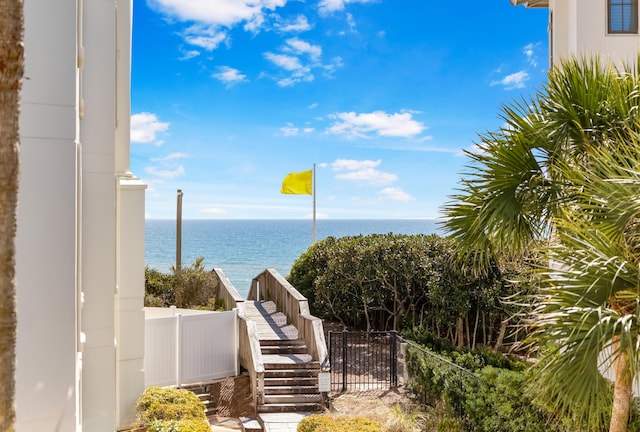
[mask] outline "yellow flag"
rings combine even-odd
[[[305,171],[294,173],[289,173],[284,179],[282,184],[281,194],[312,194],[312,170],[307,170],[309,171]]]

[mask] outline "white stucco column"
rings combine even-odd
[[[116,236],[116,279],[117,287],[115,301],[116,373],[116,424],[118,429],[128,428],[135,419],[135,403],[144,390],[144,336],[145,332],[144,311],[144,262],[145,243],[144,234],[145,212],[145,184],[130,172],[130,89],[132,13],[132,0],[116,0],[116,117],[115,140],[115,169],[117,186],[116,207]]]
[[[116,333],[117,347],[116,351],[117,407],[117,429],[126,429],[135,419],[135,403],[144,390],[144,285],[144,230],[145,194],[146,184],[131,175],[118,178],[117,203],[117,271],[116,314]]]
[[[24,5],[25,78],[22,82],[20,124],[20,170],[16,241],[17,335],[16,358],[16,432],[47,431],[74,432],[80,420],[78,416],[77,347],[77,312],[78,180],[78,159],[76,99],[76,0],[60,0],[55,2],[43,1],[27,1]]]
[[[117,58],[116,73],[116,146],[115,172],[118,174],[124,174],[129,173],[130,167],[130,88],[131,62],[131,44],[132,22],[132,0],[116,0],[116,54]]]

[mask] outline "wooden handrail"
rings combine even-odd
[[[328,352],[323,329],[322,321],[318,318],[311,315],[307,299],[273,268],[268,268],[253,279],[247,300],[269,300],[274,302],[278,311],[285,314],[289,323],[297,328],[299,336],[304,339],[313,359],[319,361],[323,370],[328,370]]]
[[[235,287],[226,276],[222,270],[218,268],[214,268],[213,273],[217,280],[216,298],[223,301],[224,303],[225,310],[230,310],[237,308],[243,312],[243,308],[244,298],[239,293]]]
[[[253,405],[256,410],[258,405],[264,402],[264,364],[257,332],[256,324],[245,316],[243,312],[238,314],[239,332],[239,351],[240,365],[247,370],[250,376],[251,389]]]
[[[244,299],[239,293],[221,269],[215,268],[213,272],[218,282],[216,293],[216,298],[223,300],[226,310],[238,309],[238,326],[239,350],[238,355],[240,365],[249,372],[253,406],[257,409],[258,404],[263,402],[264,392],[264,365],[257,331],[256,324],[245,316]]]

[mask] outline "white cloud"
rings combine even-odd
[[[272,62],[272,63],[290,73],[288,77],[278,79],[277,82],[280,87],[287,87],[303,81],[312,81],[314,78],[310,67],[303,65],[300,61],[298,57],[285,54],[279,54],[268,52],[264,54],[266,59]]]
[[[399,188],[389,187],[381,190],[380,195],[384,198],[395,201],[399,201],[406,202],[415,200],[416,199]]]
[[[285,137],[298,136],[301,132],[305,134],[308,134],[314,131],[314,128],[309,127],[301,129],[297,127],[295,127],[292,123],[288,122],[284,127],[280,128],[280,130]]]
[[[299,134],[299,128],[295,127],[290,123],[286,123],[288,124],[280,129],[283,134],[285,137],[296,136]]]
[[[219,31],[215,28],[201,25],[194,25],[186,28],[182,35],[186,43],[200,47],[208,51],[211,51],[217,48],[220,44],[224,42],[228,44],[228,35],[226,31]]]
[[[183,53],[182,57],[179,58],[179,60],[184,61],[194,58],[200,55],[201,54],[200,51],[196,50],[186,50],[188,51],[183,51]]]
[[[491,86],[499,85],[503,86],[505,90],[509,90],[521,88],[524,88],[529,78],[529,74],[523,70],[506,76],[500,80],[490,82]]]
[[[228,29],[245,22],[244,28],[248,31],[257,32],[265,23],[265,14],[285,5],[288,0],[217,0],[213,1],[193,0],[148,0],[149,5],[172,20],[198,23],[192,27],[183,36],[186,42],[212,51],[228,38],[226,32],[218,30],[222,27]]]
[[[527,61],[531,66],[536,67],[538,66],[536,53],[536,49],[539,47],[540,43],[531,43],[523,47],[523,53],[526,57]]]
[[[310,109],[314,109],[318,107],[318,103],[313,103],[311,104],[306,108]]]
[[[317,61],[320,57],[322,53],[322,49],[320,46],[311,44],[298,38],[291,38],[286,41],[287,46],[285,49],[286,51],[290,51],[297,55],[308,55],[312,61]]]
[[[350,170],[357,170],[369,168],[374,168],[382,163],[380,159],[375,161],[371,160],[356,160],[342,159],[338,159],[331,164],[333,171]]]
[[[342,66],[342,60],[338,57],[334,58],[329,64],[322,64],[321,60],[322,52],[322,47],[318,45],[314,45],[308,42],[298,38],[290,38],[285,41],[285,45],[280,48],[281,53],[267,52],[263,54],[265,58],[288,73],[290,74],[284,77],[280,76],[274,77],[279,86],[286,87],[302,82],[309,82],[314,80],[314,76],[313,71],[317,69],[321,70],[323,75],[330,78],[335,70]]]
[[[307,31],[312,28],[306,16],[302,15],[298,15],[298,16],[292,19],[287,20],[283,20],[279,22],[274,25],[280,32],[287,33],[297,33]]]
[[[228,86],[232,86],[241,82],[246,81],[246,75],[242,74],[238,69],[232,68],[228,66],[218,66],[218,72],[212,74],[212,77],[224,83]]]
[[[291,71],[296,71],[302,69],[302,65],[297,57],[283,54],[277,54],[269,52],[264,54],[265,58],[273,63],[278,66],[286,70]]]
[[[193,0],[148,0],[149,5],[172,18],[178,19],[182,21],[200,22],[215,26],[224,26],[229,28],[239,23],[253,21],[258,17],[263,16],[266,11],[272,11],[287,4],[287,0],[217,0],[213,1]]]
[[[378,185],[383,185],[391,183],[397,180],[397,175],[376,170],[374,168],[381,164],[381,160],[360,160],[338,159],[331,164],[333,171],[347,171],[347,173],[335,175],[335,179],[363,182]]]
[[[163,179],[173,179],[180,176],[184,175],[185,173],[184,167],[181,165],[176,168],[172,170],[163,170],[156,167],[146,167],[145,170],[146,173],[155,177]]]
[[[335,113],[331,117],[337,120],[326,131],[333,134],[343,134],[352,137],[368,138],[371,134],[384,137],[403,137],[408,138],[420,135],[426,128],[424,124],[412,118],[412,113],[407,112],[388,114],[380,110],[369,113],[364,113],[358,114],[354,112]]]
[[[318,7],[320,13],[325,15],[337,11],[344,10],[346,4],[353,3],[371,3],[377,0],[320,0]]]
[[[192,156],[188,154],[180,152],[175,152],[163,157],[154,158],[150,159],[155,162],[165,162],[178,159],[189,158]]]
[[[131,117],[130,130],[131,142],[146,143],[155,142],[158,146],[161,142],[157,142],[156,135],[159,133],[165,132],[168,130],[170,123],[166,122],[160,122],[155,114],[145,112],[134,114]]]
[[[357,171],[353,171],[341,174],[335,176],[336,179],[345,180],[364,182],[376,185],[383,185],[392,183],[398,179],[397,175],[380,171],[370,168],[366,168]]]

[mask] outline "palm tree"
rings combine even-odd
[[[14,398],[15,380],[14,382],[16,327],[15,286],[14,280],[15,270],[15,241],[17,194],[18,183],[19,107],[21,81],[23,73],[23,4],[21,0],[0,0],[0,209],[1,213],[0,218],[0,431],[13,431],[15,420]]]
[[[635,374],[638,357],[627,349],[634,341],[631,335],[634,310],[631,305],[640,300],[638,282],[622,278],[628,273],[604,271],[592,253],[611,266],[620,255],[640,260],[639,237],[629,234],[635,223],[622,227],[622,222],[635,220],[628,214],[632,207],[612,201],[611,187],[618,186],[616,197],[634,195],[627,182],[633,174],[630,165],[640,129],[638,110],[640,83],[630,68],[616,69],[594,58],[569,60],[550,72],[547,85],[531,99],[503,107],[504,128],[482,135],[477,153],[468,153],[472,161],[459,193],[445,207],[445,226],[459,242],[461,255],[473,263],[472,270],[481,273],[498,255],[517,256],[534,250],[543,254],[541,273],[542,287],[531,320],[533,345],[545,348],[551,343],[554,349],[545,350],[538,382],[543,384],[540,398],[561,412],[569,412],[585,421],[602,402],[600,389],[604,384],[598,372],[598,357],[603,349],[610,348],[611,354],[604,359],[614,362],[616,375],[610,432],[626,431],[632,378]],[[617,314],[623,321],[605,318],[606,313]]]

